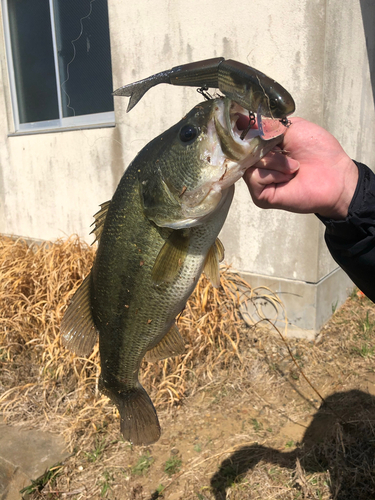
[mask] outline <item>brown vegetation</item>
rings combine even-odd
[[[38,245],[3,237],[0,242],[0,412],[8,423],[43,428],[64,434],[72,455],[65,463],[47,472],[39,487],[30,488],[33,498],[113,499],[152,500],[163,497],[167,500],[278,499],[375,499],[373,459],[375,452],[375,378],[373,362],[375,353],[375,308],[367,298],[354,294],[323,330],[315,343],[294,339],[288,341],[290,350],[307,377],[325,398],[324,404],[303,377],[291,358],[288,348],[275,330],[245,326],[239,313],[239,304],[245,296],[249,301],[256,293],[235,274],[223,269],[221,287],[216,291],[203,276],[179,320],[179,328],[186,341],[186,355],[154,364],[144,362],[141,379],[157,407],[163,430],[161,440],[151,447],[134,449],[120,438],[117,410],[98,390],[99,362],[97,345],[89,358],[76,357],[60,345],[59,325],[67,304],[82,280],[90,270],[95,251],[77,238]],[[280,307],[277,296],[271,295],[267,298]]]
[[[28,245],[26,241],[2,237],[0,241],[0,351],[8,376],[1,376],[0,408],[9,423],[26,420],[40,426],[45,419],[63,421],[58,423],[73,447],[74,436],[84,428],[89,421],[100,421],[103,413],[117,419],[116,412],[108,399],[98,393],[98,380],[100,369],[98,345],[88,358],[77,357],[61,346],[59,326],[66,307],[78,287],[91,268],[95,250],[73,236],[67,240]],[[223,270],[221,290],[214,289],[204,276],[199,282],[194,293],[178,320],[179,328],[186,342],[186,354],[157,363],[144,362],[141,377],[142,383],[150,394],[156,407],[172,406],[197,389],[211,381],[216,367],[225,368],[239,357],[238,350],[240,339],[239,327],[242,323],[237,307],[239,298],[238,283],[249,288],[238,276]]]

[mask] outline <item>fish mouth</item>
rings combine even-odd
[[[286,128],[282,121],[263,117],[260,112],[256,114],[250,112],[234,101],[229,99],[224,99],[218,102],[213,118],[214,131],[217,135],[216,148],[221,152],[215,156],[222,159],[217,163],[219,174],[211,182],[211,189],[216,191],[225,189],[242,177],[245,171],[259,160],[281,141]]]
[[[282,132],[268,140],[262,137],[262,131],[258,125],[262,126],[262,122],[240,105],[231,99],[226,98],[215,101],[210,119],[207,124],[206,135],[207,139],[199,156],[205,166],[202,170],[201,176],[195,189],[185,190],[178,196],[183,216],[181,220],[167,225],[172,228],[193,227],[201,223],[221,206],[227,190],[238,180],[242,177],[245,171],[259,160],[281,141]]]
[[[286,130],[286,121],[268,117],[262,115],[262,108],[260,105],[257,113],[251,112],[244,108],[236,102],[231,100],[224,100],[224,105],[218,111],[214,117],[216,130],[218,135],[223,152],[227,155],[230,160],[237,161],[241,161],[249,152],[254,145],[253,139],[259,138],[266,143],[272,139],[280,138]]]

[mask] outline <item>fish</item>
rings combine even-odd
[[[234,184],[248,168],[265,155],[281,140],[281,135],[266,141],[262,139],[256,127],[249,127],[249,115],[247,110],[228,98],[209,100],[196,105],[183,119],[147,144],[137,155],[125,171],[111,200],[101,205],[101,209],[95,216],[94,231],[98,246],[92,269],[75,294],[63,317],[61,329],[63,345],[80,355],[88,355],[93,348],[98,336],[101,368],[100,389],[117,407],[120,417],[120,428],[125,440],[137,445],[152,444],[159,439],[161,431],[157,413],[149,396],[139,381],[139,372],[142,360],[155,361],[184,353],[184,342],[176,324],[176,318],[184,308],[203,270],[215,287],[220,285],[219,262],[223,259],[224,251],[218,235],[224,223],[233,198]]]
[[[222,57],[218,57],[177,66],[169,70],[165,70],[139,81],[128,84],[115,90],[113,96],[130,96],[127,113],[133,108],[148,90],[157,85],[163,83],[174,85],[199,87],[205,90],[213,88],[219,89],[227,97],[233,100],[248,110],[273,119],[284,119],[295,111],[295,103],[289,92],[279,83],[258,70],[235,60],[226,60]]]

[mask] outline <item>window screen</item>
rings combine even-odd
[[[6,27],[5,33],[8,38],[8,53],[16,127],[20,129],[74,126],[75,117],[80,127],[86,121],[88,125],[114,120],[113,109],[111,60],[107,0],[3,0],[6,4],[4,20]]]

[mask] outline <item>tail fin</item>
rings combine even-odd
[[[109,397],[118,408],[120,415],[120,426],[124,439],[135,445],[148,445],[154,443],[160,438],[161,430],[156,411],[151,400],[141,384],[127,391],[116,392],[102,386],[101,383],[101,391]]]

